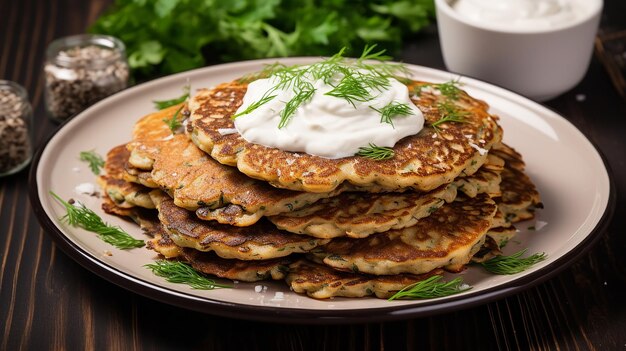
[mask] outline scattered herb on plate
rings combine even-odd
[[[520,251],[508,256],[503,255],[495,257],[480,264],[488,271],[495,274],[506,275],[519,273],[528,269],[537,263],[543,261],[547,257],[545,253],[536,253],[530,256],[523,258],[520,257],[528,250],[524,249]]]
[[[149,268],[156,275],[165,278],[168,282],[188,285],[194,289],[207,290],[211,290],[217,288],[232,288],[232,286],[223,284],[216,283],[215,281],[207,278],[199,273],[187,264],[178,261],[158,260],[151,264],[146,264],[145,267]]]
[[[64,206],[66,210],[66,214],[60,219],[66,221],[69,225],[82,228],[88,231],[96,233],[102,240],[120,249],[129,249],[141,247],[145,245],[144,241],[135,239],[119,227],[113,226],[106,223],[94,212],[80,203],[75,204],[73,200],[66,201],[50,190],[50,194]]]
[[[158,110],[162,110],[169,107],[180,104],[181,103],[185,101],[189,98],[190,94],[190,89],[191,89],[189,84],[186,84],[183,88],[183,94],[180,96],[176,98],[168,100],[159,100],[153,101],[153,102]]]
[[[448,282],[441,282],[442,276],[436,275],[424,280],[407,286],[390,297],[389,300],[404,299],[426,299],[444,297],[460,293],[472,288],[468,285],[463,283],[462,278],[458,277]]]
[[[101,156],[93,150],[89,151],[81,151],[79,155],[79,159],[84,162],[88,162],[90,170],[96,175],[100,175],[100,169],[104,166],[105,162]]]

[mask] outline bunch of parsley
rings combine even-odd
[[[428,24],[434,13],[433,0],[193,0],[117,0],[110,10],[99,18],[89,32],[112,35],[119,38],[125,43],[130,64],[135,78],[140,80],[182,71],[215,63],[267,57],[332,55],[347,46],[349,54],[358,54],[366,44],[376,44],[394,54],[400,49],[403,37],[416,32]]]

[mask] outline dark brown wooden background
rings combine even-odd
[[[626,350],[626,165],[626,102],[618,95],[600,61],[595,58],[583,82],[570,92],[546,104],[566,117],[585,133],[605,155],[613,173],[618,199],[614,218],[598,243],[588,254],[552,279],[520,294],[485,305],[447,314],[399,322],[336,326],[307,326],[272,324],[222,318],[182,309],[147,299],[109,283],[83,268],[58,250],[39,224],[29,205],[27,171],[0,180],[0,350],[98,350],[259,349],[329,350],[401,350],[405,349],[460,350],[465,349]],[[43,108],[41,69],[46,45],[55,38],[80,33],[110,4],[108,0],[19,0],[0,0],[0,78],[16,81],[26,87],[36,111],[36,140],[40,143],[58,127],[48,120]],[[407,42],[402,61],[444,69],[435,26]],[[601,31],[610,32],[626,28],[626,0],[606,0]],[[576,94],[584,94],[587,100],[577,101]]]

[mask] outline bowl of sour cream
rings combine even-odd
[[[585,74],[592,56],[594,39],[598,28],[603,4],[602,0],[435,0],[438,27],[444,61],[449,70],[463,75],[478,78],[502,86],[538,101],[549,100],[571,89],[581,81]]]

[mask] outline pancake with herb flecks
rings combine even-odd
[[[236,81],[219,85],[212,89],[201,90],[189,100],[191,138],[197,146],[219,162],[226,165],[235,166],[243,173],[253,178],[265,180],[277,187],[310,192],[329,192],[346,182],[359,186],[378,186],[391,191],[406,188],[412,188],[418,191],[429,191],[450,182],[463,172],[468,175],[474,173],[485,161],[488,149],[501,140],[502,132],[497,123],[497,117],[488,114],[488,107],[484,102],[474,99],[458,88],[454,94],[438,94],[432,89],[422,91],[418,88],[427,83],[412,82],[407,85],[410,91],[420,90],[419,96],[412,96],[412,101],[422,112],[426,121],[425,127],[417,134],[408,136],[397,142],[393,148],[394,155],[391,159],[377,160],[362,156],[355,156],[336,159],[330,159],[303,153],[286,151],[248,142],[236,131],[232,117],[240,106],[248,84]]]
[[[223,165],[213,160],[200,150],[183,134],[173,134],[163,120],[168,114],[161,111],[143,117],[136,125],[133,134],[134,140],[127,146],[131,154],[128,162],[131,166],[128,170],[127,179],[146,185],[154,184],[168,192],[172,197],[176,205],[191,210],[197,210],[198,217],[207,220],[214,220],[220,223],[242,226],[252,225],[265,215],[273,215],[291,211],[305,206],[323,198],[335,195],[351,188],[347,186],[342,186],[329,193],[307,193],[275,188],[265,182],[252,179],[242,174],[234,168]],[[177,110],[175,106],[167,110],[170,114]]]
[[[459,197],[452,203],[446,204],[429,216],[418,221],[416,226],[375,234],[363,239],[342,238],[334,239],[329,243],[315,250],[313,254],[327,265],[342,270],[380,275],[386,275],[403,273],[422,274],[441,267],[454,271],[461,269],[481,247],[490,228],[497,208],[494,202],[486,194],[480,194],[474,198]]]
[[[99,184],[106,194],[118,207],[127,208],[135,206],[154,209],[154,205],[152,202],[148,193],[150,190],[140,185],[128,182],[124,180],[125,166],[130,154],[124,145],[119,145],[110,150],[107,154],[104,169],[105,174],[101,175],[97,178]]]
[[[436,275],[442,275],[444,270],[438,269],[419,275],[405,274],[377,276],[339,271],[323,265],[306,260],[300,260],[289,265],[289,272],[285,279],[290,288],[297,293],[305,293],[309,296],[318,299],[326,299],[334,297],[362,297],[374,295],[379,298],[388,298],[407,286],[424,280]]]
[[[525,172],[525,164],[521,155],[511,147],[505,144],[500,144],[495,146],[491,153],[505,160],[505,167],[501,174],[502,179],[501,186],[502,195],[495,199],[498,205],[499,210],[502,211],[507,222],[514,223],[534,218],[536,209],[543,207],[539,193],[531,179]]]
[[[420,219],[430,215],[447,202],[451,202],[457,197],[457,189],[472,197],[476,196],[480,193],[486,193],[491,196],[499,196],[500,173],[503,162],[500,158],[490,156],[487,163],[473,175],[459,178],[452,183],[429,192],[423,193],[408,191],[401,193],[369,193],[353,192],[343,193],[337,196],[319,201],[302,209],[279,215],[267,217],[277,227],[294,233],[305,234],[321,238],[330,238],[346,236],[354,238],[364,238],[374,233],[383,232],[393,229],[399,229],[415,225]]]
[[[200,220],[191,212],[175,205],[172,198],[157,189],[149,193],[159,212],[159,219],[170,237],[178,246],[191,248],[205,252],[212,251],[222,258],[248,260],[262,260],[287,256],[293,253],[304,253],[328,242],[328,240],[314,238],[278,230],[275,226],[265,220],[248,227],[238,227]]]

